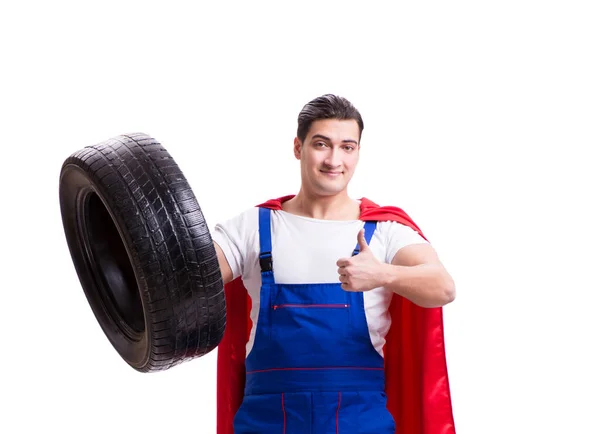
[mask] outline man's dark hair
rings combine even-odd
[[[362,134],[364,124],[361,116],[357,109],[346,99],[342,97],[330,94],[327,94],[316,98],[305,105],[299,114],[298,122],[297,136],[303,143],[313,121],[324,119],[330,119],[349,120],[353,119],[357,121],[359,128],[359,141]]]

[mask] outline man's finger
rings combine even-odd
[[[362,251],[367,250],[369,247],[364,236],[365,231],[364,228],[359,231],[357,239],[358,240],[359,250]]]
[[[350,264],[349,259],[350,258],[340,258],[336,263],[337,266],[340,267],[344,267]]]

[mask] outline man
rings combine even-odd
[[[363,121],[359,112],[346,99],[332,95],[324,95],[308,103],[299,114],[297,136],[294,141],[294,155],[300,161],[301,187],[298,194],[268,201],[216,226],[213,237],[228,298],[227,332],[219,348],[218,433],[234,433],[394,433],[401,425],[403,432],[439,434],[425,428],[432,413],[439,419],[434,425],[444,427],[444,433],[455,432],[447,401],[423,417],[405,409],[389,412],[388,395],[401,387],[411,388],[404,376],[396,385],[389,382],[402,366],[389,366],[386,347],[399,344],[385,340],[397,315],[389,313],[392,301],[399,298],[419,309],[438,309],[455,299],[454,283],[431,245],[403,211],[392,207],[381,208],[365,198],[356,200],[349,197],[347,189],[359,160]],[[404,400],[403,407],[418,409],[416,402],[422,394],[429,395],[432,391],[421,391]],[[244,336],[243,370],[240,374],[239,348]],[[424,369],[404,366],[415,379]],[[249,313],[248,328],[240,317]],[[443,360],[436,368],[445,376]],[[242,283],[234,287],[229,283],[235,280]],[[230,380],[234,376],[242,377],[243,381]],[[237,366],[232,365],[237,350]],[[247,308],[238,306],[249,300]],[[449,398],[448,390],[439,391]]]

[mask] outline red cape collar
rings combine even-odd
[[[395,221],[408,226],[416,230],[425,240],[426,238],[420,229],[405,211],[397,207],[389,206],[380,206],[374,202],[364,197],[360,199],[360,219],[364,221],[372,220],[377,221]],[[271,199],[257,206],[274,210],[282,210],[282,204],[296,196],[294,195],[288,195],[277,198]]]

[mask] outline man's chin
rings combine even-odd
[[[328,184],[326,185],[321,184],[318,189],[319,193],[325,196],[332,196],[336,195],[345,191],[346,187],[347,186],[343,184],[335,185]]]

